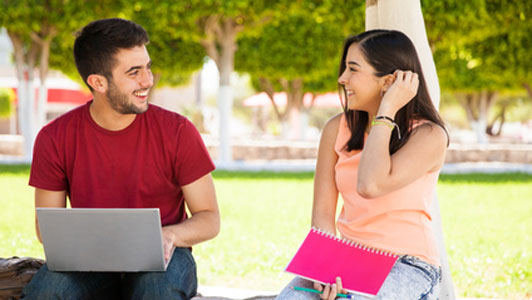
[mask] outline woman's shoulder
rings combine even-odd
[[[344,116],[343,118],[344,113],[338,113],[338,114],[330,118],[325,124],[323,130],[323,134],[331,134],[335,136],[337,134],[340,124],[343,120],[342,119],[346,120]]]
[[[328,145],[333,148],[335,147],[336,141],[336,137],[338,134],[338,129],[342,120],[342,113],[339,113],[328,120],[323,127],[323,131],[322,129],[321,134],[320,144],[323,145]]]
[[[447,148],[449,144],[449,138],[446,130],[440,125],[431,121],[426,120],[414,128],[408,142],[416,151],[421,151],[424,153],[430,153],[433,160],[434,166],[429,169],[429,172],[440,170],[443,165]]]
[[[445,128],[438,124],[429,120],[416,120],[413,125],[412,134],[414,135],[429,136],[433,139],[439,141],[445,141],[445,145],[449,143],[449,139],[447,131]]]

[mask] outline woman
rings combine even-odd
[[[343,237],[371,247],[388,251],[401,256],[386,279],[375,299],[436,299],[440,278],[439,257],[430,224],[431,218],[429,211],[439,172],[443,164],[448,143],[448,135],[441,119],[431,101],[414,45],[407,36],[400,32],[391,30],[372,30],[347,39],[344,46],[338,81],[344,98],[344,113],[334,117],[325,125],[320,142],[314,185],[314,199],[311,225],[328,232],[339,232]],[[297,277],[281,293],[277,299],[335,299],[337,293],[345,293],[339,277],[335,284],[323,286]],[[342,210],[336,222],[335,217],[338,192],[344,200]],[[313,288],[324,293],[320,294],[293,290],[294,286]]]

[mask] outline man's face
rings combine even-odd
[[[151,61],[145,45],[128,49],[121,49],[115,56],[116,64],[112,71],[112,78],[108,78],[108,89],[106,93],[109,103],[114,110],[122,114],[139,114],[145,112],[148,108],[148,94],[149,90],[153,85],[153,76],[151,72]]]

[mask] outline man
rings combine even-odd
[[[57,118],[41,130],[36,140],[29,184],[35,187],[35,207],[66,207],[67,195],[72,207],[125,208],[156,207],[160,208],[165,255],[169,260],[172,247],[176,247],[166,272],[117,273],[53,272],[43,266],[23,291],[23,296],[29,299],[84,299],[88,298],[159,299],[188,299],[195,296],[197,287],[196,266],[189,247],[217,236],[219,231],[220,219],[211,172],[214,166],[197,130],[188,120],[176,113],[148,104],[147,95],[153,84],[151,61],[145,46],[149,42],[146,30],[131,21],[116,18],[95,21],[83,28],[75,40],[74,55],[78,71],[93,94],[93,100]],[[185,203],[189,209],[191,216],[186,218]],[[37,236],[41,240],[38,225]]]

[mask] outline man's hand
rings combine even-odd
[[[172,255],[175,248],[175,236],[172,232],[172,231],[167,228],[166,226],[162,228],[163,245],[165,261],[169,261]]]
[[[170,225],[163,227],[163,236],[165,240],[165,244],[168,243],[177,247],[191,247],[196,244],[215,237],[218,233],[220,228],[220,217],[215,192],[214,186],[211,175],[207,174],[194,182],[182,187],[185,200],[190,212],[190,217],[178,224]]]

